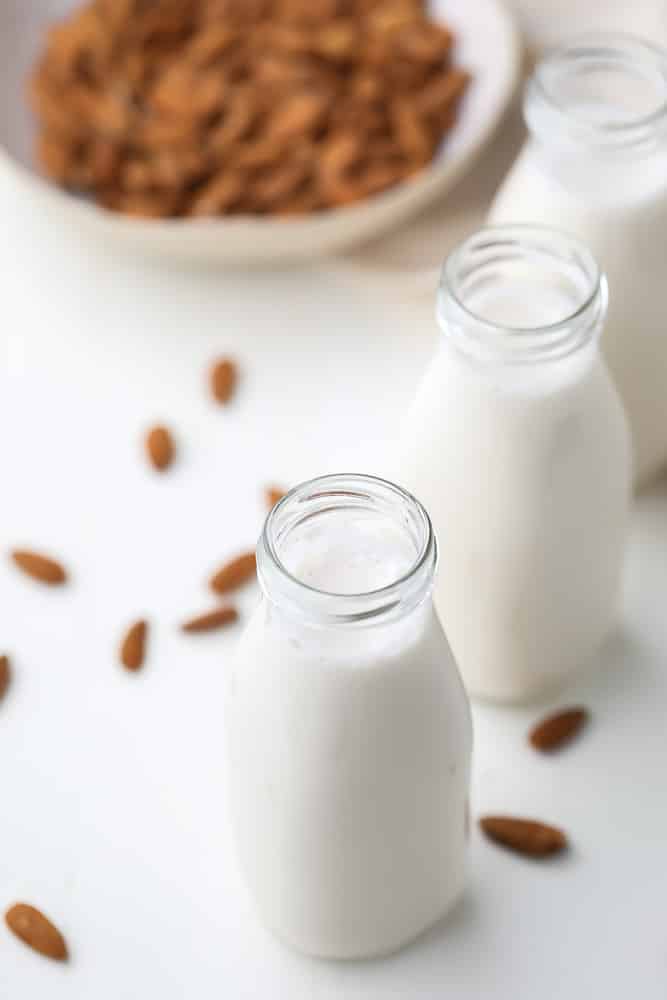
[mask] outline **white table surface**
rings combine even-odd
[[[0,645],[12,655],[15,680],[0,709],[0,908],[22,898],[43,907],[66,932],[73,960],[61,968],[33,954],[0,928],[0,997],[50,998],[309,998],[587,998],[663,1000],[667,991],[665,721],[667,702],[667,486],[642,498],[634,519],[622,619],[594,672],[566,697],[590,705],[595,721],[579,744],[555,760],[539,758],[525,746],[525,732],[536,711],[476,708],[474,812],[505,811],[553,820],[568,829],[575,847],[569,857],[544,865],[519,860],[473,836],[471,890],[449,920],[390,961],[338,965],[306,960],[283,949],[258,925],[237,871],[226,815],[221,702],[234,633],[184,638],[177,622],[209,605],[204,579],[228,554],[252,544],[262,521],[261,487],[340,469],[375,469],[427,358],[434,333],[429,309],[372,299],[319,271],[226,276],[170,272],[75,247],[5,198],[2,204],[0,442],[2,475],[0,549],[27,545],[58,554],[72,571],[72,585],[54,591],[30,582],[0,558]],[[230,409],[216,408],[205,393],[206,364],[220,352],[233,352],[244,372],[237,399]],[[145,613],[152,623],[149,660],[142,674],[129,676],[116,663],[116,645],[127,621]],[[179,460],[164,477],[148,470],[139,446],[143,429],[157,418],[174,427]],[[257,598],[251,589],[241,597],[245,609]]]
[[[238,873],[226,813],[221,707],[226,669],[238,631],[185,638],[176,625],[210,604],[204,580],[229,555],[254,543],[264,515],[262,488],[336,470],[378,470],[436,336],[428,301],[404,300],[375,276],[353,281],[324,270],[226,274],[170,271],[135,260],[122,261],[49,230],[26,206],[0,190],[0,469],[0,651],[11,654],[15,677],[0,710],[0,911],[19,898],[42,907],[65,932],[73,958],[61,967],[30,952],[0,926],[0,999],[5,1000],[121,1000],[125,998],[271,1000],[496,998],[500,1000],[666,999],[667,993],[667,787],[667,614],[667,482],[641,498],[634,517],[620,625],[589,674],[564,697],[590,706],[594,722],[578,744],[556,759],[542,759],[525,745],[526,728],[542,710],[475,707],[474,811],[525,814],[563,825],[574,843],[569,856],[544,865],[521,860],[473,836],[471,885],[465,899],[450,918],[391,960],[342,964],[307,960],[284,949],[259,926]],[[71,569],[71,585],[47,590],[17,574],[5,553],[21,545],[54,553]],[[473,191],[489,192],[513,147],[514,124],[500,138],[497,158],[462,186],[453,211],[461,226],[480,217],[485,203]],[[117,666],[116,649],[125,624],[142,614],[152,621],[149,656],[144,672],[133,677]],[[234,406],[218,409],[206,394],[206,369],[212,357],[230,352],[244,373]],[[140,449],[143,430],[157,419],[174,428],[179,459],[164,477],[148,470]],[[244,611],[258,598],[251,587],[239,599]],[[457,228],[443,229],[443,249]]]

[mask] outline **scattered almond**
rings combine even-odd
[[[220,404],[224,404],[228,403],[232,396],[236,386],[238,375],[237,367],[233,361],[229,359],[220,359],[212,366],[210,378],[211,388],[214,397]]]
[[[533,747],[542,752],[551,752],[560,749],[572,741],[589,719],[589,711],[582,707],[573,707],[558,712],[545,718],[535,725],[529,734],[529,740]]]
[[[225,606],[208,613],[198,616],[187,621],[182,626],[182,631],[188,633],[196,633],[210,631],[220,628],[238,621],[238,614],[235,608],[231,606]]]
[[[8,687],[10,680],[10,668],[9,659],[5,654],[0,657],[0,700],[3,697]]]
[[[25,903],[16,903],[5,912],[5,922],[13,933],[34,950],[47,957],[62,961],[67,959],[68,955],[65,941],[60,931],[39,910]]]
[[[146,448],[149,459],[155,468],[160,471],[164,470],[171,464],[174,454],[174,446],[172,436],[169,430],[163,426],[155,426],[147,432],[146,441]]]
[[[66,572],[60,563],[42,554],[27,550],[14,550],[11,554],[15,564],[28,575],[41,582],[51,585],[59,585],[65,582],[67,578]]]
[[[147,622],[144,620],[139,620],[132,625],[126,633],[120,647],[120,658],[122,663],[128,670],[135,671],[141,668],[144,662],[147,631]]]
[[[237,557],[229,562],[213,575],[210,581],[210,586],[216,593],[223,594],[236,589],[256,574],[256,557],[254,552],[248,552]]]
[[[559,853],[567,847],[567,836],[558,828],[535,821],[502,816],[488,816],[479,820],[480,827],[488,838],[518,853],[532,857],[541,857]]]
[[[267,487],[265,491],[266,504],[270,511],[285,495],[285,491],[277,487]]]

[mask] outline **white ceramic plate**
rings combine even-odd
[[[71,229],[86,230],[99,241],[114,241],[173,258],[233,262],[309,257],[346,249],[363,242],[400,223],[443,194],[470,165],[492,133],[512,95],[519,75],[520,47],[515,25],[500,0],[431,0],[432,12],[452,26],[458,37],[456,61],[473,73],[473,81],[464,99],[460,117],[433,164],[415,178],[358,205],[296,219],[237,217],[202,220],[140,220],[116,215],[61,190],[34,173],[31,151],[33,126],[25,97],[25,80],[48,23],[77,4],[63,0],[0,0],[0,183],[15,185],[20,195],[40,199],[40,209]]]

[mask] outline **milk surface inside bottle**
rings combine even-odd
[[[597,347],[606,305],[606,285],[590,252],[574,238],[543,227],[509,226],[481,230],[457,249],[444,265],[437,312],[442,331],[439,347],[404,424],[396,478],[424,499],[441,543],[443,558],[435,593],[436,606],[469,692],[501,700],[522,700],[541,695],[587,664],[613,619],[623,556],[630,483],[629,435],[621,403]]]
[[[667,465],[667,311],[664,304],[667,270],[667,52],[639,39],[614,35],[592,35],[562,46],[539,62],[525,90],[524,111],[529,139],[496,195],[489,215],[492,223],[534,222],[550,224],[579,236],[589,246],[608,278],[611,291],[603,351],[627,412],[633,436],[636,485],[648,482]]]
[[[264,596],[240,640],[232,672],[226,715],[232,816],[242,869],[261,918],[279,937],[303,952],[346,959],[388,952],[409,941],[444,914],[465,886],[471,727],[468,701],[431,598],[437,562],[437,546],[428,515],[413,497],[388,482],[365,476],[330,476],[296,487],[270,514],[258,547],[258,573]]]

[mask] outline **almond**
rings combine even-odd
[[[64,583],[67,578],[66,573],[61,564],[39,553],[27,550],[15,550],[11,553],[14,563],[28,575],[41,582],[51,585],[58,585]]]
[[[545,718],[535,725],[529,734],[529,741],[534,748],[542,752],[551,752],[560,749],[572,741],[589,719],[589,713],[587,709],[582,707],[572,707],[558,712]]]
[[[128,670],[135,671],[141,668],[144,662],[147,631],[148,626],[146,620],[137,620],[127,631],[121,644],[120,651],[120,658],[122,663]]]
[[[470,81],[470,75],[466,71],[453,67],[446,75],[436,77],[424,87],[417,99],[417,105],[422,114],[429,116],[441,114],[445,110],[452,108],[466,89]]]
[[[325,117],[329,104],[328,98],[320,94],[305,91],[301,93],[296,93],[276,103],[270,122],[270,136],[277,141],[284,139],[293,139],[317,127]]]
[[[99,194],[99,202],[103,207],[113,211],[121,212],[127,215],[140,218],[162,218],[174,214],[174,201],[168,193],[162,192],[145,192],[137,193],[118,191],[110,189]]]
[[[213,216],[226,213],[236,203],[240,200],[244,189],[243,177],[236,173],[225,172],[215,177],[196,193],[190,204],[189,214],[198,217]]]
[[[410,100],[398,98],[390,106],[390,113],[394,131],[398,145],[409,159],[413,159],[419,163],[426,163],[433,155],[435,140],[429,128],[424,122]]]
[[[182,631],[188,633],[196,633],[214,630],[235,622],[238,620],[238,614],[235,608],[231,606],[225,606],[211,612],[195,617],[185,622],[182,626]]]
[[[10,680],[10,666],[8,657],[5,654],[0,657],[0,699],[3,697],[8,687]]]
[[[479,820],[480,827],[488,838],[518,853],[532,857],[541,857],[559,853],[567,847],[567,838],[562,830],[537,821],[501,816],[488,816]]]
[[[65,960],[68,956],[66,944],[62,935],[54,925],[39,910],[25,903],[16,903],[5,912],[5,920],[7,925],[12,932],[29,946],[44,956],[57,960]]]
[[[270,510],[285,496],[285,491],[277,487],[267,487],[265,491],[265,498],[268,509]]]
[[[253,577],[256,571],[256,557],[253,551],[240,555],[223,566],[210,580],[210,586],[216,593],[224,594],[237,588]]]
[[[149,430],[146,436],[146,448],[149,459],[155,468],[160,471],[164,470],[171,464],[174,454],[174,447],[172,435],[166,427],[158,425]]]
[[[248,145],[246,141],[240,142],[245,133],[249,131],[254,122],[257,112],[255,99],[249,89],[238,88],[234,97],[228,99],[228,104],[226,112],[221,122],[210,132],[208,146],[210,152],[219,155],[228,154],[232,152],[237,156],[237,147],[243,148]],[[237,177],[238,185],[242,189],[242,177]]]
[[[228,403],[232,396],[236,386],[238,374],[236,365],[231,359],[220,359],[212,366],[210,378],[211,388],[214,397],[220,404],[224,404]]]
[[[288,162],[282,165],[274,167],[270,174],[256,179],[250,189],[250,193],[257,207],[269,209],[274,205],[283,202],[300,190],[303,185],[308,179],[310,172],[310,166],[303,162]]]
[[[533,727],[528,735],[528,739],[535,749],[547,754],[553,750],[559,750],[572,741],[579,731],[588,721],[590,714],[586,708],[566,708],[561,711],[547,717]]]

